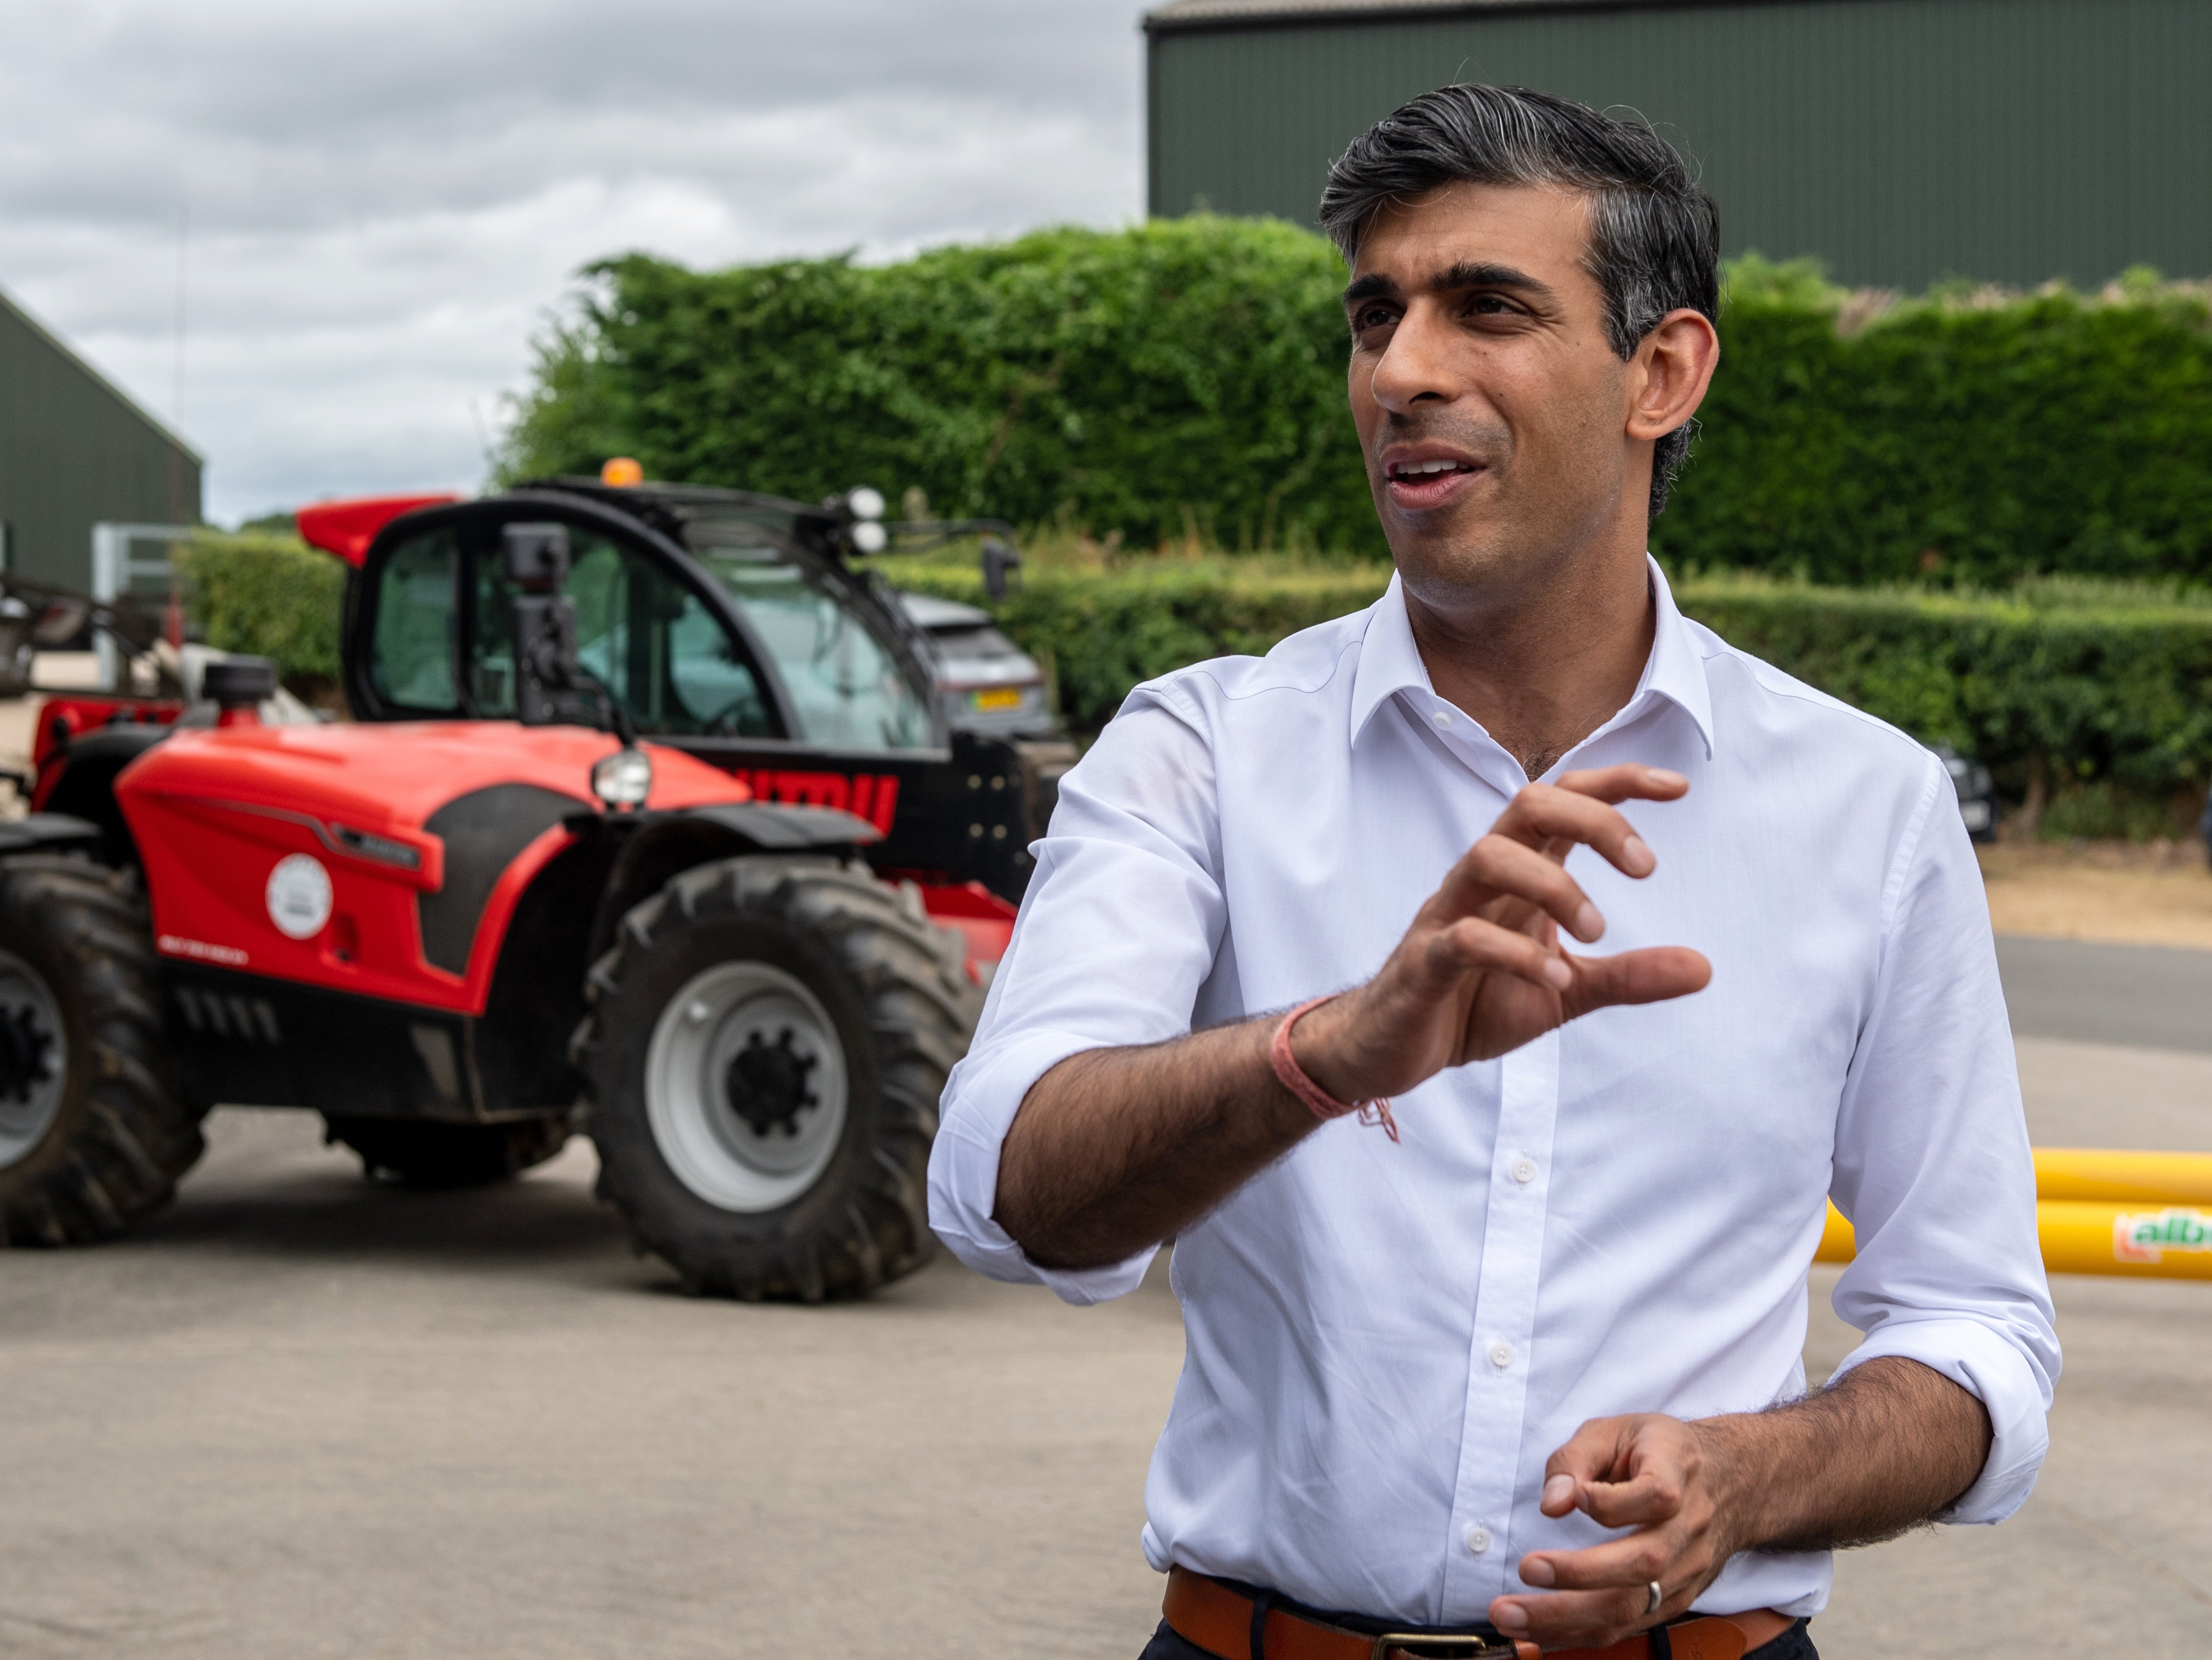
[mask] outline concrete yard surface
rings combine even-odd
[[[682,1297],[662,1270],[630,1256],[612,1213],[591,1200],[588,1144],[507,1190],[468,1198],[373,1189],[307,1115],[222,1111],[211,1121],[212,1151],[172,1212],[132,1239],[96,1250],[0,1254],[1,1655],[47,1657],[697,1657],[1133,1654],[1158,1588],[1136,1548],[1145,1464],[1181,1359],[1180,1314],[1163,1284],[1087,1313],[939,1264],[862,1306],[754,1307]]]
[[[2212,1423],[2205,1411],[2203,1381],[2212,1364],[2212,1285],[2186,1281],[2134,1281],[2059,1275],[2052,1281],[2065,1366],[2051,1423],[2052,1450],[2028,1505],[2002,1526],[1923,1529],[1879,1547],[1839,1554],[1832,1606],[1813,1627],[1826,1660],[1894,1656],[1929,1660],[2053,1653],[2124,1653],[2139,1660],[2191,1660],[2212,1652]],[[1822,1377],[1858,1339],[1825,1304],[1841,1268],[1816,1267],[1808,1374]]]
[[[425,1195],[368,1184],[310,1116],[224,1110],[177,1204],[131,1238],[98,1249],[0,1254],[0,1656],[291,1660],[291,1657],[869,1657],[1133,1660],[1156,1617],[1160,1584],[1137,1549],[1145,1468],[1182,1359],[1180,1315],[1159,1270],[1130,1298],[1085,1311],[939,1263],[866,1304],[805,1309],[687,1299],[659,1266],[631,1256],[613,1213],[592,1201],[588,1144],[502,1190]],[[1936,1660],[2049,1651],[2180,1660],[2212,1652],[2212,1285],[2062,1278],[2055,1286],[2067,1359],[2042,1486],[2005,1527],[1925,1532],[1840,1559],[1835,1605],[1814,1627],[1829,1659]],[[2161,976],[2168,954],[2115,958],[2061,945],[2025,955],[2006,948],[2032,1134],[2043,1144],[2212,1147],[2212,1055],[2195,1042],[2200,961]],[[1826,1306],[1838,1269],[1815,1269],[1808,1370],[1823,1377],[1856,1339]],[[2068,1000],[2067,976],[2126,981],[2127,998]]]

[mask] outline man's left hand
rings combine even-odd
[[[1689,1422],[1652,1413],[1589,1420],[1548,1460],[1540,1511],[1552,1517],[1580,1510],[1605,1527],[1630,1530],[1583,1551],[1533,1551],[1520,1564],[1522,1582],[1549,1594],[1501,1596],[1490,1604],[1490,1619],[1503,1633],[1549,1647],[1601,1647],[1686,1612],[1735,1554],[1748,1549],[1823,1550],[1883,1539],[1948,1511],[1978,1476],[1993,1440],[1990,1416],[1978,1397],[1928,1366],[1900,1355],[1875,1356],[1803,1400],[1756,1413],[1729,1414]],[[1655,1581],[1662,1592],[1656,1609],[1649,1594]]]
[[[1741,1546],[1732,1537],[1724,1467],[1728,1461],[1695,1425],[1650,1413],[1591,1420],[1549,1459],[1540,1509],[1554,1518],[1580,1509],[1604,1526],[1634,1530],[1578,1552],[1532,1552],[1519,1565],[1522,1582],[1552,1593],[1542,1596],[1504,1596],[1491,1603],[1490,1619],[1503,1633],[1549,1647],[1601,1647],[1685,1612]],[[1658,1583],[1663,1597],[1656,1611],[1650,1608],[1650,1586]]]

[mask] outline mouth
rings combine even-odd
[[[1384,467],[1387,490],[1395,506],[1407,511],[1421,511],[1444,505],[1462,494],[1485,469],[1481,464],[1462,455],[1441,453],[1422,453],[1417,451],[1385,458]]]

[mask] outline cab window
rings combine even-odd
[[[449,714],[459,711],[453,664],[455,646],[457,547],[451,530],[437,530],[400,543],[386,561],[378,582],[370,674],[380,699],[398,709]]]
[[[659,735],[777,736],[762,688],[742,652],[699,596],[676,581],[651,556],[598,533],[571,526],[571,569],[564,591],[576,605],[578,656],[583,666],[625,708],[638,731]],[[480,715],[512,715],[514,707],[512,593],[495,546],[475,558],[471,691]]]
[[[912,684],[891,648],[842,603],[828,579],[806,569],[781,549],[765,545],[724,545],[700,549],[702,560],[735,600],[775,662],[802,726],[801,740],[825,749],[925,749],[933,743],[928,706],[922,690]]]

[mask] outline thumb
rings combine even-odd
[[[1682,946],[1663,946],[1635,950],[1607,957],[1574,956],[1577,982],[1567,1000],[1571,1018],[1607,1006],[1650,1003],[1689,994],[1704,989],[1711,979],[1711,964],[1702,954]]]
[[[1630,1447],[1632,1419],[1613,1418],[1586,1421],[1547,1461],[1540,1510],[1547,1517],[1562,1517],[1580,1506],[1589,1484],[1613,1480],[1617,1471],[1624,1471]]]

